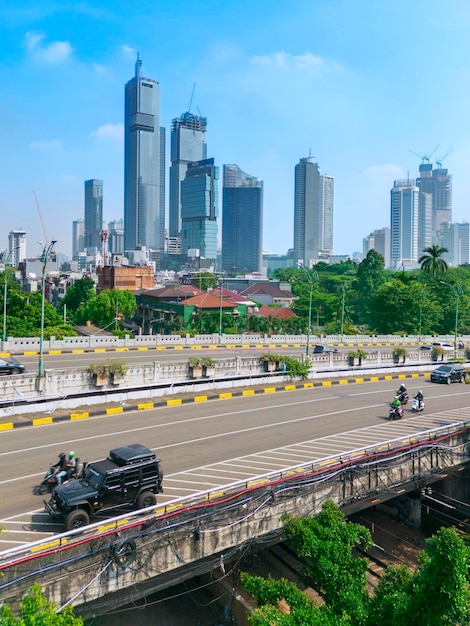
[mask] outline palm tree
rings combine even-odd
[[[421,268],[424,272],[432,274],[433,279],[435,279],[438,273],[445,273],[449,267],[443,258],[441,258],[444,253],[448,252],[448,249],[435,244],[429,247],[428,247],[423,250],[424,254],[420,257],[418,262],[421,264]]]

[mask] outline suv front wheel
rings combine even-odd
[[[137,502],[138,508],[141,509],[149,507],[157,503],[157,499],[156,495],[152,492],[148,491],[143,491],[139,496]]]
[[[89,523],[89,517],[86,511],[80,509],[76,509],[67,515],[66,520],[66,529],[71,530],[78,529],[88,525]]]

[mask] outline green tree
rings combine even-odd
[[[437,274],[446,272],[448,268],[446,261],[441,256],[449,250],[436,244],[429,247],[428,247],[423,250],[424,254],[420,257],[418,262],[421,264],[421,269],[425,272],[432,275],[433,279],[436,279]]]
[[[20,604],[20,614],[17,618],[7,603],[0,610],[0,622],[2,626],[83,626],[83,619],[74,615],[74,611],[71,605],[67,606],[63,611],[57,612],[57,607],[45,598],[41,591],[41,585],[37,584],[32,587]]]
[[[132,316],[137,308],[135,296],[129,290],[123,290],[114,289],[110,290],[104,290],[90,300],[76,311],[76,322],[82,324],[89,320],[93,324],[104,328],[112,326],[113,322],[117,328],[122,325],[121,319],[125,316]]]
[[[383,257],[376,250],[370,250],[367,254],[366,258],[358,265],[356,279],[353,284],[354,293],[351,296],[354,303],[359,322],[363,323],[369,321],[371,301],[377,290],[386,280],[385,266]]]
[[[68,313],[74,313],[82,306],[87,304],[87,302],[95,296],[95,284],[92,278],[85,276],[76,282],[68,288],[64,297],[60,302],[60,306],[66,305]]]

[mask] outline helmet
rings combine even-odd
[[[73,458],[75,457],[75,453],[74,451],[70,451],[69,456],[69,458]]]
[[[64,459],[66,456],[67,455],[63,452],[62,451],[59,455],[60,460],[61,459]]]
[[[418,394],[422,395],[422,391],[420,390],[419,389]]]

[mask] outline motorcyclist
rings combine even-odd
[[[58,486],[62,483],[63,478],[68,475],[67,464],[67,458],[65,453],[61,452],[59,455],[59,461],[52,466],[54,472],[56,476]]]
[[[401,417],[401,410],[402,412],[400,398],[396,395],[393,401],[392,401],[390,405],[393,411],[396,416]]]
[[[415,396],[415,400],[416,398],[418,402],[418,408],[421,409],[423,401],[424,401],[424,396],[421,390],[419,390]]]
[[[403,404],[403,401],[408,399],[408,396],[406,386],[402,383],[396,393],[397,396]]]
[[[70,451],[66,466],[67,466],[67,475],[69,478],[75,474],[76,474],[77,468],[77,460],[76,455],[74,451]]]

